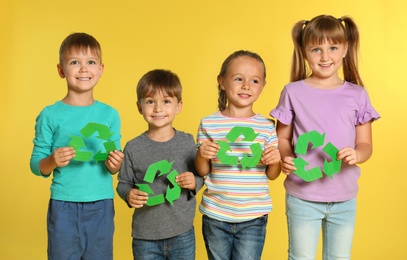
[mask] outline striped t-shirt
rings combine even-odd
[[[218,112],[202,119],[198,131],[197,141],[198,143],[208,140],[229,145],[230,150],[225,153],[225,149],[219,150],[217,156],[211,160],[211,172],[206,176],[205,183],[208,188],[204,191],[202,201],[199,208],[201,213],[219,221],[236,223],[248,221],[259,217],[269,213],[272,208],[271,199],[269,193],[268,179],[265,173],[266,167],[263,163],[259,162],[254,166],[247,166],[243,158],[250,159],[259,158],[259,151],[252,148],[261,146],[261,150],[265,150],[265,145],[274,145],[277,147],[278,141],[274,124],[272,120],[258,114],[250,118],[231,118],[224,116]]]

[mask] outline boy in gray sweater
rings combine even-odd
[[[193,224],[196,208],[196,202],[195,195],[203,185],[203,179],[197,175],[194,166],[194,160],[196,152],[194,137],[190,134],[174,129],[172,125],[174,118],[182,110],[182,89],[180,81],[177,75],[167,70],[154,70],[145,74],[139,81],[137,87],[137,105],[140,113],[148,124],[148,130],[127,143],[124,149],[125,158],[122,164],[118,178],[117,193],[131,208],[135,208],[132,223],[133,251],[134,259],[195,259],[195,237]]]

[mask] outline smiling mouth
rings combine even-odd
[[[318,66],[323,67],[327,68],[325,67],[329,67],[333,64],[331,63],[327,64],[321,64]]]
[[[246,99],[246,98],[250,98],[252,96],[248,94],[238,94],[239,97]]]
[[[152,116],[153,119],[158,119],[158,120],[166,118],[166,116]]]
[[[92,78],[88,77],[82,77],[80,78],[76,78],[80,81],[88,81]]]

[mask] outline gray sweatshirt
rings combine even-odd
[[[154,240],[170,238],[184,233],[188,231],[193,227],[193,223],[196,210],[196,202],[195,195],[199,189],[203,186],[203,178],[198,176],[194,167],[194,160],[196,152],[196,147],[193,135],[176,130],[173,138],[165,142],[157,142],[152,140],[144,133],[128,142],[124,149],[125,158],[122,164],[118,177],[118,185],[116,190],[121,198],[127,202],[126,198],[128,193],[132,188],[137,188],[135,184],[147,184],[155,194],[149,196],[154,196],[162,194],[165,196],[168,188],[173,188],[168,176],[165,172],[160,176],[160,171],[156,172],[154,179],[151,184],[151,174],[149,174],[150,178],[150,182],[145,180],[145,176],[149,166],[158,162],[165,160],[173,165],[170,170],[163,170],[169,173],[175,170],[180,174],[187,171],[195,173],[196,185],[196,190],[181,189],[181,195],[177,200],[173,201],[173,205],[165,198],[165,202],[154,206],[149,206],[145,205],[141,208],[134,210],[132,225],[132,237],[137,239]]]

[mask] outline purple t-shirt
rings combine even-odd
[[[286,85],[281,94],[278,106],[269,113],[281,123],[286,125],[293,124],[293,141],[295,145],[299,136],[303,134],[314,130],[325,135],[325,144],[330,142],[339,150],[345,147],[355,147],[356,130],[354,126],[381,118],[372,106],[365,88],[346,82],[339,88],[329,90],[313,88],[302,81],[298,81]],[[360,169],[357,165],[350,166],[342,162],[340,172],[329,177],[324,172],[322,178],[310,182],[306,182],[294,174],[288,175],[284,183],[287,193],[301,199],[320,202],[332,202],[345,201],[356,197],[358,189],[357,181],[360,175]],[[303,159],[310,164],[305,167],[305,171],[315,167],[323,168],[324,160],[330,158],[323,150],[324,145],[317,148],[309,149],[305,155],[294,155]]]

